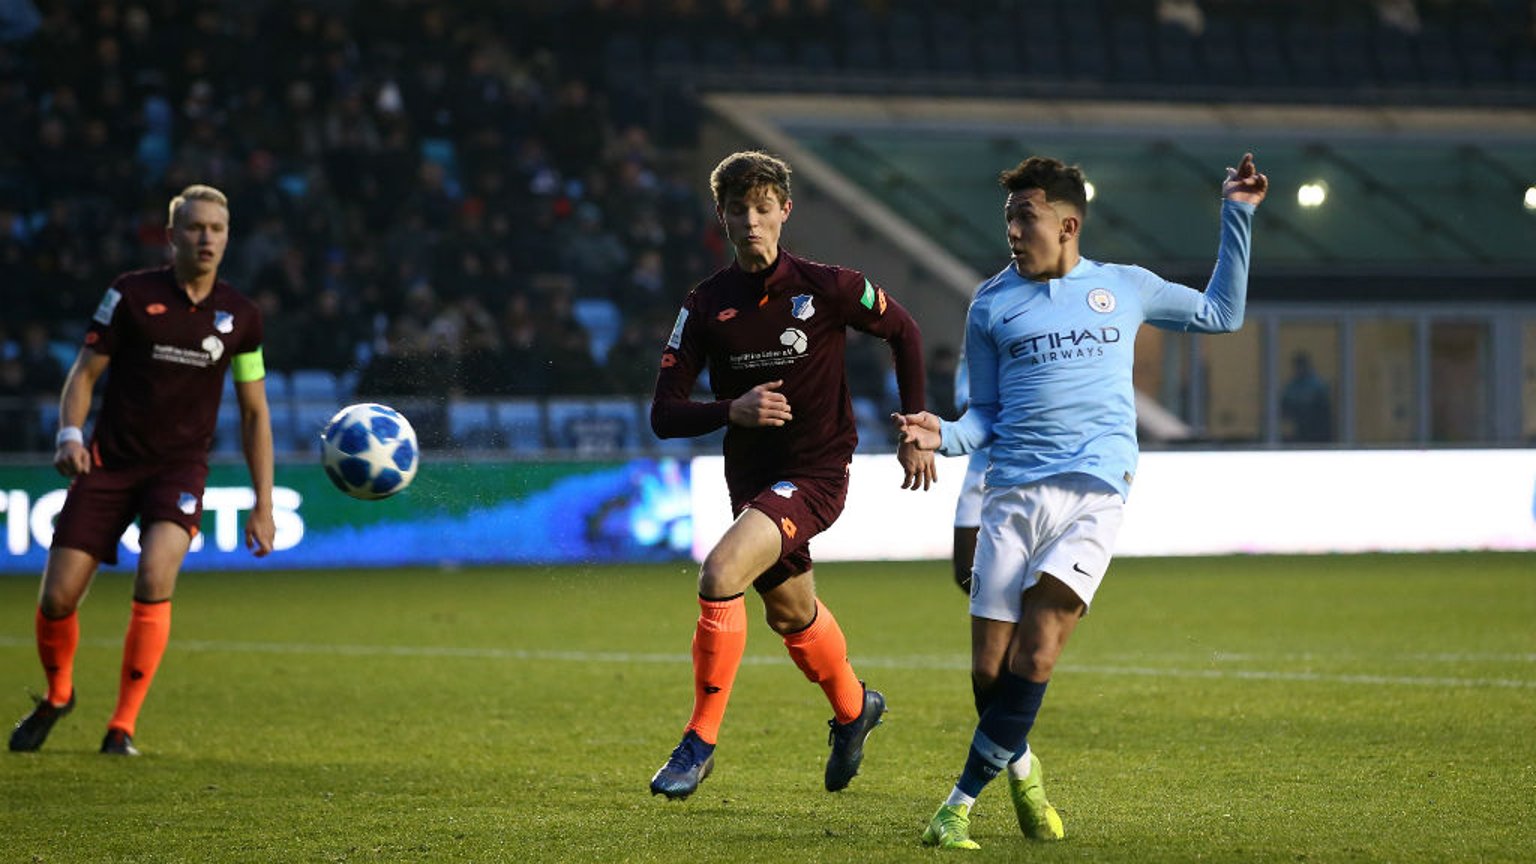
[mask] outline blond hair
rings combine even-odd
[[[174,226],[176,216],[180,208],[188,201],[204,201],[216,204],[228,210],[229,206],[227,196],[219,190],[211,186],[199,184],[194,184],[185,188],[175,197],[170,202],[168,208],[168,227]]]

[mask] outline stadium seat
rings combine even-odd
[[[1110,25],[1110,41],[1115,47],[1112,53],[1114,80],[1130,84],[1150,84],[1156,79],[1151,42],[1148,36],[1146,24],[1140,17],[1128,13],[1114,16]]]
[[[887,49],[892,68],[888,70],[903,74],[921,75],[930,71],[932,67],[923,21],[915,13],[898,8],[889,12],[886,30],[887,34]]]
[[[288,402],[291,397],[288,373],[279,370],[270,369],[266,370],[265,385],[266,394],[269,402]],[[226,397],[233,399],[233,388],[232,377],[226,376]]]
[[[1333,83],[1332,73],[1329,66],[1327,34],[1307,21],[1298,19],[1289,22],[1285,29],[1286,45],[1290,59],[1292,76],[1296,84],[1308,87],[1326,87]]]
[[[875,401],[867,397],[853,397],[852,404],[858,436],[857,453],[886,452],[890,450],[889,435],[886,429],[887,423]]]
[[[508,444],[503,430],[499,427],[496,414],[496,405],[493,400],[472,399],[450,401],[448,408],[449,437],[453,446],[468,449],[506,449]]]
[[[675,35],[668,35],[658,40],[654,47],[652,60],[653,66],[658,72],[678,74],[691,70],[695,64],[693,50],[686,39]]]
[[[632,86],[649,78],[644,55],[644,46],[640,38],[630,33],[621,32],[610,36],[603,47],[604,69],[607,84],[609,88]]]
[[[212,453],[223,455],[241,453],[240,415],[238,402],[232,394],[221,400],[216,420]]]
[[[930,20],[933,46],[933,70],[941,75],[956,76],[975,76],[976,55],[983,52],[976,51],[974,46],[978,44],[973,33],[970,21],[959,13],[947,10],[935,10]]]
[[[836,53],[831,43],[824,39],[816,38],[809,38],[799,42],[797,46],[797,64],[807,72],[826,75],[835,72],[837,68]]]
[[[298,369],[291,372],[288,377],[290,398],[303,401],[337,400],[337,385],[335,375],[328,370],[318,369]]]
[[[1237,28],[1227,18],[1211,17],[1208,21],[1204,32],[1194,45],[1201,57],[1204,80],[1211,85],[1230,86],[1244,83],[1249,79],[1241,53],[1240,38]]]
[[[596,455],[617,453],[639,445],[637,400],[626,397],[608,398],[552,398],[546,403],[547,421],[551,439],[557,448],[585,455]]]
[[[298,454],[318,452],[320,435],[329,420],[336,414],[340,407],[331,399],[320,401],[312,400],[308,401],[295,399],[292,403],[292,408],[288,423],[287,451]],[[276,428],[273,437],[277,438]]]
[[[1377,75],[1372,60],[1371,44],[1364,30],[1353,26],[1346,26],[1332,31],[1329,47],[1334,83],[1350,87],[1361,87],[1373,84]]]
[[[1237,44],[1246,63],[1251,84],[1262,87],[1282,87],[1290,84],[1292,77],[1290,68],[1281,50],[1281,46],[1276,37],[1277,28],[1275,23],[1265,17],[1256,16],[1245,20],[1236,28],[1241,35]],[[1219,32],[1214,23],[1203,41],[1206,46],[1208,66],[1215,72],[1219,50],[1216,40]]]
[[[497,401],[493,407],[493,420],[498,434],[504,442],[505,448],[517,453],[537,453],[546,449],[546,428],[543,406],[535,399],[508,399]]]
[[[1202,55],[1197,42],[1185,28],[1176,24],[1162,24],[1157,31],[1157,50],[1159,77],[1165,82],[1182,85],[1205,84],[1211,80],[1201,66]],[[1238,83],[1237,69],[1230,68],[1225,70],[1226,78],[1220,82],[1229,85]],[[1231,46],[1226,46],[1229,53]]]
[[[588,334],[593,357],[600,364],[605,363],[609,351],[618,337],[623,324],[621,312],[613,302],[606,299],[587,298],[575,300],[572,306],[572,312],[577,321]]]
[[[1416,60],[1413,42],[1408,35],[1395,28],[1385,27],[1377,27],[1372,35],[1372,44],[1375,61],[1382,83],[1401,84],[1415,82],[1421,78]]]
[[[1442,33],[1425,33],[1419,38],[1418,49],[1419,62],[1424,71],[1425,83],[1435,87],[1450,87],[1459,86],[1461,82],[1461,67],[1456,46]]]

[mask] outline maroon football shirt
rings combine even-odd
[[[687,297],[663,354],[651,412],[652,429],[661,438],[700,436],[728,424],[729,402],[759,384],[780,379],[794,418],[783,427],[728,427],[724,443],[727,481],[734,493],[745,494],[785,476],[843,477],[858,440],[845,368],[846,328],[851,327],[885,339],[893,350],[903,412],[921,412],[924,404],[921,337],[916,323],[902,307],[857,271],[816,263],[780,251],[773,267],[758,274],[748,273],[734,263],[695,287]],[[696,379],[707,364],[715,402],[700,403],[689,400]]]
[[[225,377],[233,356],[257,350],[264,334],[258,307],[222,280],[202,302],[194,305],[176,281],[170,267],[125,273],[111,285],[96,312],[84,340],[86,347],[111,357],[105,388],[92,439],[92,451],[104,466],[205,460],[211,446]]]

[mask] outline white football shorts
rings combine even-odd
[[[1089,607],[1109,565],[1115,540],[1123,518],[1123,500],[1114,488],[1094,476],[1073,473],[1026,485],[985,489],[971,591],[970,610],[971,616],[1015,623],[1021,616],[1022,593],[1037,583],[1041,573],[1048,573],[1071,588]]]
[[[955,528],[975,528],[980,525],[985,473],[989,464],[988,452],[984,449],[970,453],[966,472],[956,505],[954,524]]]

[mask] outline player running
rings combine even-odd
[[[229,214],[226,196],[212,187],[194,184],[170,201],[167,237],[172,254],[171,266],[125,274],[113,282],[97,309],[63,388],[54,466],[71,481],[46,562],[35,619],[36,640],[48,691],[16,726],[8,742],[11,751],[39,750],[58,719],[74,709],[73,663],[80,637],[77,610],[101,562],[116,564],[119,540],[137,516],[141,547],[121,669],[118,700],[100,749],[103,754],[139,755],[133,741],[137,719],[169,639],[172,596],[183,559],[199,529],[210,449],[226,370],[233,369],[244,452],[256,498],[244,530],[246,544],[258,558],[271,552],[276,530],[272,512],[273,451],[261,348],[263,331],[259,308],[216,275],[228,242]],[[90,411],[93,387],[111,365],[89,447],[81,430]]]
[[[1005,768],[1020,829],[1030,838],[1062,840],[1063,822],[1044,794],[1040,762],[1026,742],[1058,657],[1105,575],[1138,458],[1132,373],[1134,336],[1143,322],[1166,329],[1208,333],[1233,332],[1241,326],[1245,308],[1252,215],[1267,193],[1268,181],[1247,153],[1222,183],[1221,232],[1217,263],[1204,293],[1163,279],[1140,267],[1101,263],[1081,257],[1078,245],[1088,209],[1082,172],[1055,159],[1032,157],[1000,175],[1012,263],[979,288],[968,314],[965,341],[970,382],[968,411],[952,423],[925,412],[894,417],[903,440],[953,456],[991,446],[971,590],[973,686],[981,713],[960,778],[921,836],[924,844],[963,849],[979,848],[970,837],[970,813],[983,787]]]
[[[845,342],[849,326],[883,338],[892,348],[903,410],[918,411],[923,404],[923,359],[918,325],[898,303],[857,271],[811,262],[780,249],[780,233],[791,211],[789,164],[756,151],[731,154],[710,175],[718,216],[736,255],[735,263],[696,286],[687,297],[663,353],[651,413],[652,429],[662,438],[704,435],[725,426],[725,472],[735,521],[703,561],[697,584],[700,612],[693,640],[695,706],[680,743],[650,781],[651,792],[686,799],[712,770],[720,728],[747,639],[745,591],[750,584],[762,598],[769,627],[781,635],[791,658],[808,679],[820,685],[834,712],[824,784],[829,791],[844,789],[859,770],[865,740],[887,710],[882,693],[865,687],[848,662],[845,636],[831,612],[815,595],[809,540],[832,524],[844,507],[850,462],[857,440],[845,367]],[[934,476],[933,454],[902,444],[897,454],[906,472],[902,488],[927,489]],[[689,395],[707,365],[714,401],[696,402]]]

